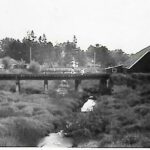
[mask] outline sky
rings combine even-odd
[[[73,35],[76,35],[78,41],[77,46],[85,50],[90,46],[88,45],[94,45],[98,43],[105,46],[110,50],[121,49],[127,53],[135,53],[144,48],[150,45],[150,0],[0,0],[0,39],[7,37],[11,37],[17,39],[23,39],[26,35],[27,31],[34,30],[35,34],[39,36],[45,33],[48,40],[54,44],[73,40]]]

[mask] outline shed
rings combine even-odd
[[[125,68],[124,68],[123,64],[115,66],[105,68],[105,72],[108,73],[124,73],[125,72]]]
[[[149,46],[145,48],[135,54],[131,55],[129,59],[124,63],[124,67],[128,70],[129,74],[130,72],[133,73],[131,72],[140,73],[150,73],[150,46]]]

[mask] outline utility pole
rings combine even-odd
[[[94,68],[95,70],[96,58],[96,53],[94,51]]]
[[[31,64],[32,56],[32,50],[30,46],[30,62]]]

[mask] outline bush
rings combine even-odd
[[[150,110],[149,106],[144,106],[140,105],[140,106],[135,107],[134,112],[135,110],[135,114],[136,113],[143,117],[144,116],[148,114],[149,112],[150,114]]]
[[[6,57],[2,59],[2,64],[4,65],[4,69],[9,69],[11,66],[11,62],[9,57]]]
[[[38,62],[32,61],[29,66],[28,70],[33,73],[39,73],[40,71],[40,64]]]
[[[25,65],[26,67],[26,65],[24,60],[22,60],[18,62],[18,68],[22,69],[26,69]]]
[[[3,107],[5,108],[1,108],[0,111],[0,118],[11,116],[15,115],[14,114],[14,110],[12,108],[8,107]]]
[[[47,132],[48,126],[47,127],[44,123],[34,119],[24,117],[20,117],[20,118],[15,119],[15,130],[18,136],[20,141],[24,143],[28,144],[28,146],[36,146],[36,145],[41,138],[44,137]]]
[[[72,118],[72,119],[68,121],[65,130],[64,128],[64,132],[68,135],[66,136],[70,136],[74,139],[75,143],[80,143],[84,140],[94,137],[95,138],[101,133],[105,132],[106,128],[106,127],[108,124],[107,119],[103,118],[100,114],[98,114],[95,112],[91,112],[87,113],[77,113],[77,114],[70,117],[68,118]]]
[[[104,134],[101,140],[100,139],[99,147],[108,147],[106,146],[114,142],[114,139],[112,135],[108,134]]]
[[[10,147],[23,146],[23,144],[18,141],[17,137],[14,138],[13,136],[2,136],[4,137],[0,137],[0,147]]]
[[[137,134],[132,133],[130,134],[125,135],[123,139],[122,140],[123,143],[128,145],[132,145],[138,143],[140,139],[140,136]]]
[[[24,87],[26,88],[22,88],[21,91],[22,93],[31,94],[42,94],[44,92],[40,89],[35,88],[37,87]]]

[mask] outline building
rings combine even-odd
[[[135,54],[131,55],[129,59],[124,63],[124,66],[127,70],[127,72],[132,73],[132,72],[139,73],[150,73],[150,46],[149,46],[145,48]]]
[[[123,64],[117,66],[113,66],[111,67],[105,68],[105,72],[110,73],[150,73],[150,46],[149,46],[145,48],[135,54],[132,54],[128,60]]]
[[[114,66],[105,68],[105,72],[108,73],[125,73],[126,71],[126,67],[125,69],[123,64],[120,65]]]

